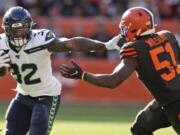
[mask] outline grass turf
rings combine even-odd
[[[132,123],[135,117],[137,112],[141,109],[142,109],[142,106],[131,106],[127,105],[109,106],[104,106],[82,105],[62,105],[57,116],[52,130],[51,135],[84,135],[82,134],[89,135],[121,135],[119,134],[126,135],[131,135],[130,130],[131,123]],[[5,112],[7,108],[7,103],[0,103],[0,128],[4,128],[5,124],[4,118]],[[167,128],[165,129],[161,129],[156,132],[155,131],[155,135],[175,135],[175,133],[171,128]],[[0,131],[0,135],[4,134]]]

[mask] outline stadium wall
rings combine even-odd
[[[63,102],[70,103],[98,103],[102,104],[102,103],[106,104],[117,103],[141,103],[149,101],[151,97],[145,89],[141,82],[136,77],[135,73],[119,87],[113,90],[104,88],[97,87],[82,81],[62,78],[60,74],[58,72],[58,68],[60,64],[69,62],[69,59],[65,59],[60,61],[59,59],[55,59],[52,64],[54,71],[55,76],[60,80],[61,80],[63,87],[62,94]],[[76,60],[85,70],[96,73],[110,73],[113,69],[118,63],[118,61],[113,61],[102,59],[89,59],[85,58],[87,59],[76,59]],[[0,79],[0,91],[1,89],[0,99],[7,100],[11,99],[16,93],[14,89],[15,89],[16,83],[12,78],[10,75],[8,75]]]
[[[62,32],[64,36],[65,35],[73,35],[78,28],[81,28],[82,32],[82,34],[86,36],[90,36],[96,33],[97,30],[100,25],[104,26],[106,32],[112,35],[120,33],[119,32],[119,27],[118,29],[120,19],[119,18],[115,19],[99,18],[59,18],[55,19],[52,21],[45,17],[41,17],[38,21],[43,26],[48,26],[50,22],[50,25],[58,29],[55,30],[58,30]],[[169,30],[173,32],[177,32],[178,29],[177,28],[179,25],[180,24],[180,20],[179,19],[175,19],[173,20],[162,20],[157,23],[158,24],[156,28],[158,29],[156,30],[164,29]]]

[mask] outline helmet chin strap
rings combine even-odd
[[[150,29],[140,34],[140,36],[143,36],[155,33],[155,28],[151,29]]]

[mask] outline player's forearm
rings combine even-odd
[[[68,45],[69,43],[69,48],[73,51],[84,51],[82,52],[95,51],[93,50],[98,51],[102,51],[107,50],[105,46],[105,43],[104,43],[100,41],[87,38],[81,37],[75,37],[70,39],[68,40],[70,41],[65,41]]]
[[[99,74],[85,73],[84,79],[85,81],[100,87],[110,88],[113,89],[120,85],[120,84],[123,80],[121,81],[120,79],[116,79],[116,77],[111,74]]]
[[[75,38],[66,39],[62,41],[61,39],[56,39],[49,45],[48,46],[48,50],[52,52],[56,52],[71,51],[79,51],[83,52],[96,51],[102,51],[107,50],[106,47],[104,43],[100,41],[94,40],[88,38],[80,37],[73,37]]]

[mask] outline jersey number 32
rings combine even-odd
[[[20,84],[25,83],[23,84],[30,85],[36,84],[41,82],[41,79],[39,78],[32,79],[32,76],[36,73],[37,69],[37,66],[35,64],[31,63],[27,64],[23,64],[20,68],[17,64],[12,64],[11,66],[13,70],[13,75]],[[23,74],[23,72],[27,71],[25,72],[29,71],[28,73],[23,76],[22,77],[21,71]]]

